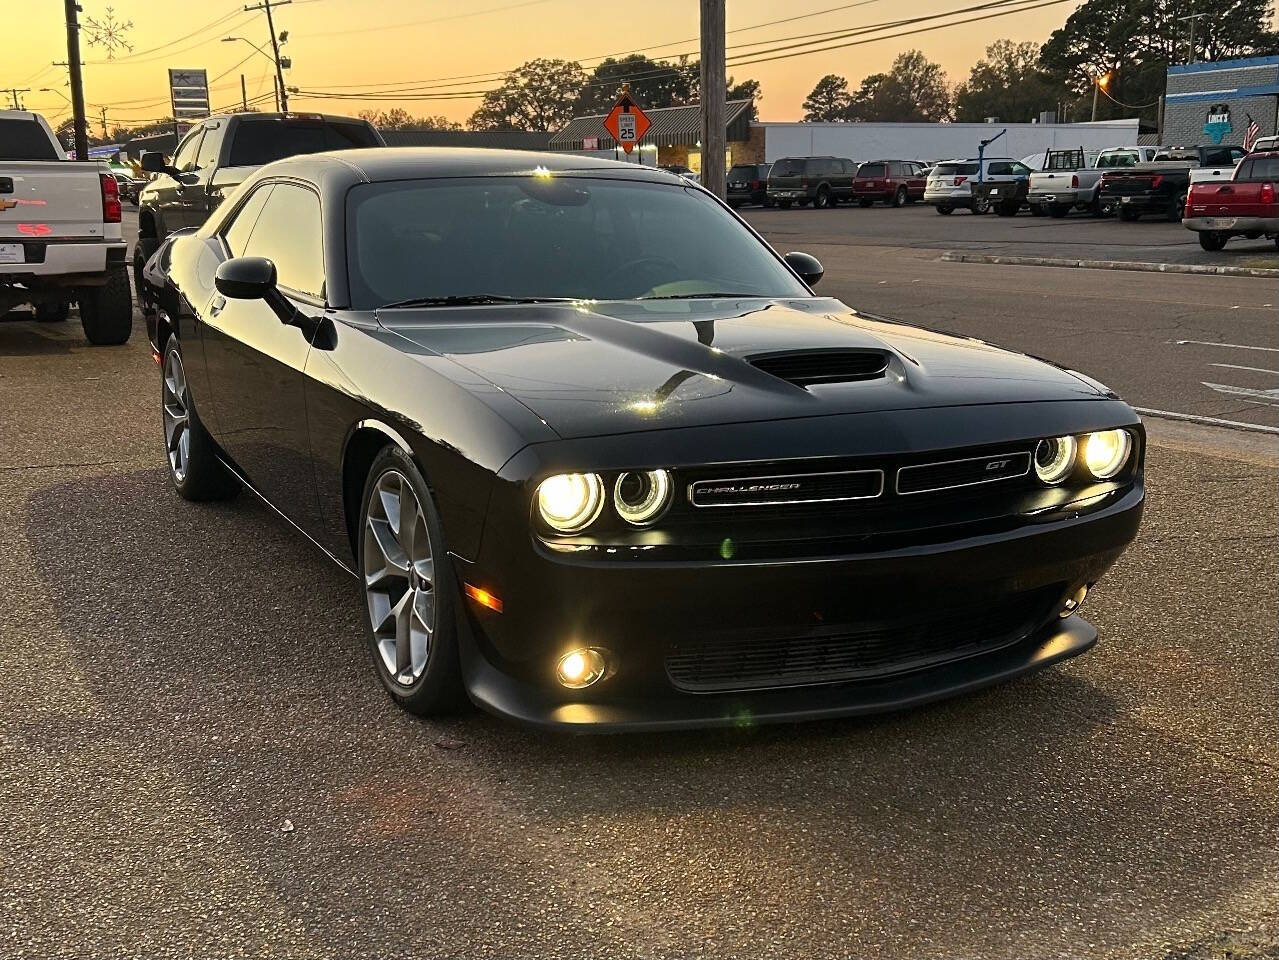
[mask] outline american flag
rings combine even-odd
[[[1248,118],[1249,123],[1244,137],[1243,144],[1244,150],[1250,152],[1259,136],[1260,132],[1259,124],[1249,115]]]

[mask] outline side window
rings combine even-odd
[[[263,207],[246,245],[245,255],[265,257],[273,261],[276,267],[278,280],[281,286],[316,297],[323,297],[323,273],[321,208],[318,197],[308,189],[295,185],[279,183],[275,185]]]
[[[989,163],[988,172],[990,176],[1008,175],[1012,175],[1012,165],[1007,162],[997,161]]]
[[[1245,160],[1239,165],[1235,179],[1239,181],[1252,180],[1255,161],[1249,160]]]
[[[174,155],[173,166],[181,172],[187,172],[195,169],[195,161],[203,135],[202,128],[196,130],[183,141]]]
[[[254,190],[249,198],[234,215],[229,224],[222,230],[222,238],[232,256],[244,256],[248,241],[265,203],[273,188],[270,183]]]
[[[200,170],[210,168],[216,164],[217,156],[222,139],[215,128],[206,128],[206,130],[197,153],[194,169]]]

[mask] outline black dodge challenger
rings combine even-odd
[[[499,715],[557,728],[638,729],[754,723],[898,709],[1032,672],[1091,648],[1098,634],[1077,612],[1088,591],[1135,537],[1143,509],[1144,429],[1131,407],[1086,376],[986,344],[866,315],[811,292],[823,269],[807,254],[778,255],[714,196],[676,176],[627,164],[518,152],[382,149],[294,157],[263,167],[197,231],[166,243],[148,265],[152,341],[162,370],[163,427],[172,484],[192,501],[252,489],[358,581],[375,673],[405,708],[426,714],[470,699]]]

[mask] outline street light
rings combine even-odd
[[[246,38],[237,36],[228,36],[223,38],[221,42],[232,42],[241,41],[247,43],[256,51],[272,62],[276,69],[275,89],[276,111],[287,109],[287,100],[283,88],[281,68],[291,67],[291,59],[283,57],[278,58],[269,53],[264,49]],[[284,31],[281,36],[281,42],[287,39],[288,32]]]
[[[70,104],[73,102],[67,96],[60,91],[54,88],[39,88],[39,92],[51,92],[60,96],[66,103]]]
[[[1109,70],[1103,73],[1097,73],[1093,75],[1094,87],[1094,91],[1091,120],[1095,122],[1097,118],[1098,96],[1099,91],[1108,88],[1111,81],[1112,71]]]

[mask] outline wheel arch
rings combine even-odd
[[[380,452],[387,446],[395,446],[411,459],[426,478],[426,473],[408,441],[396,430],[383,422],[373,419],[364,419],[353,425],[343,446],[341,484],[344,519],[352,556],[358,557],[357,535],[364,488],[369,469]]]
[[[151,207],[139,207],[138,220],[138,238],[146,237],[156,239],[160,239],[158,216]]]

